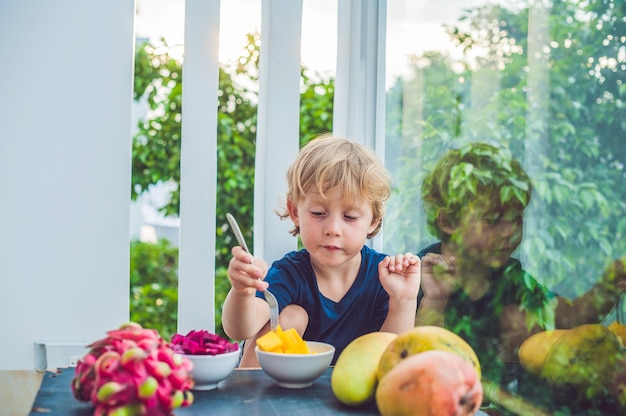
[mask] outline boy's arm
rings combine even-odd
[[[626,256],[612,262],[604,271],[599,281],[587,292],[583,295],[573,300],[569,300],[564,298],[559,298],[556,314],[556,326],[559,328],[569,328],[588,323],[596,323],[601,321],[613,308],[617,302],[620,295],[626,291]]]
[[[379,263],[378,267],[379,277],[382,285],[389,296],[389,300],[387,316],[380,330],[386,332],[390,332],[398,334],[414,327],[414,322],[417,305],[417,297],[419,290],[421,277],[420,262],[418,257],[411,254],[401,255],[401,254],[394,257],[387,257]]]
[[[417,297],[410,299],[394,299],[390,296],[389,301],[389,306],[387,316],[380,330],[384,332],[389,332],[398,334],[414,327],[414,322],[417,303]]]
[[[226,297],[223,308],[222,315],[222,323],[225,333],[233,339],[241,341],[252,337],[260,331],[265,323],[269,322],[269,309],[266,301],[253,295],[242,294],[231,288]]]
[[[439,254],[429,253],[424,256],[421,261],[422,275],[422,288],[424,295],[419,304],[415,320],[415,325],[429,325],[444,326],[444,316],[445,310],[448,300],[456,285],[455,271],[456,259],[453,257],[447,258]]]
[[[255,259],[240,247],[236,246],[232,250],[233,256],[229,262],[228,277],[232,286],[226,297],[222,314],[222,323],[226,334],[234,340],[244,340],[257,334],[269,319],[269,308],[265,300],[255,296],[257,290],[263,290],[267,287],[267,283],[261,280],[265,277],[267,270],[267,265],[263,260]]]
[[[446,298],[435,298],[423,297],[418,306],[417,313],[415,317],[415,326],[428,325],[444,326],[444,314],[448,299]]]

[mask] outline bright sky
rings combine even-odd
[[[319,71],[334,71],[336,59],[336,51],[334,47],[336,43],[336,14],[337,0],[305,0],[303,7],[302,59],[304,64]],[[222,0],[220,4],[220,36],[219,59],[223,62],[229,62],[237,59],[246,45],[246,34],[260,30],[261,20],[261,0]],[[160,37],[165,37],[169,45],[184,44],[184,12],[185,0],[137,0],[136,33],[137,37],[146,37],[157,42]],[[325,22],[322,26],[318,22]]]
[[[450,50],[451,46],[442,28],[442,23],[453,23],[457,20],[463,8],[471,8],[487,3],[493,3],[495,0],[388,0],[387,47],[387,74],[388,81],[405,72],[408,56],[422,53],[425,50]],[[336,62],[336,28],[337,0],[303,0],[302,62],[308,67],[323,73],[334,73]],[[246,34],[260,29],[262,0],[222,0],[220,4],[221,13],[219,58],[221,62],[230,62],[237,59],[246,44]],[[184,12],[185,0],[137,0],[136,35],[157,41],[161,37],[165,37],[169,45],[182,45],[184,40]],[[507,0],[502,0],[498,3],[506,3]]]

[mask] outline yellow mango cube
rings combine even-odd
[[[279,337],[284,332],[281,326],[279,325],[277,325],[277,327],[273,330]]]
[[[279,336],[282,342],[282,346],[285,351],[289,349],[292,346],[302,341],[302,339],[294,328],[290,328],[289,330],[283,331]]]
[[[283,349],[285,353],[298,354],[306,354],[310,353],[310,352],[306,343],[295,329],[296,328],[291,328],[288,330],[284,331],[281,338],[283,341]]]
[[[290,346],[289,348],[285,349],[285,353],[290,354],[309,354],[311,353],[305,341],[301,341],[297,343]]]
[[[311,352],[306,343],[295,329],[294,327],[284,331],[279,325],[277,328],[265,334],[257,339],[256,344],[260,350],[268,352],[295,354],[310,354]]]
[[[260,350],[268,352],[283,352],[282,344],[282,340],[277,334],[277,333],[273,331],[269,331],[269,332],[265,334],[257,339],[256,344]]]

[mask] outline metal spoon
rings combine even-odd
[[[272,331],[278,326],[278,304],[276,299],[274,295],[266,288],[263,292],[265,298],[270,308],[270,325]],[[240,246],[249,254],[251,254],[249,250],[239,226],[235,218],[230,213],[226,213],[226,217],[237,240]]]

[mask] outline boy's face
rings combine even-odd
[[[523,236],[523,212],[522,208],[494,209],[489,210],[478,208],[474,208],[467,211],[461,218],[458,226],[452,236],[452,241],[457,247],[460,255],[466,260],[493,268],[497,268],[503,266],[520,244]]]
[[[373,223],[373,214],[371,206],[367,200],[361,199],[354,201],[349,201],[345,199],[340,189],[336,187],[326,192],[323,198],[319,193],[309,191],[296,207],[288,201],[288,207],[292,221],[300,230],[300,237],[303,245],[317,264],[327,266],[336,266],[344,264],[359,254],[369,234],[376,228],[378,222]]]

